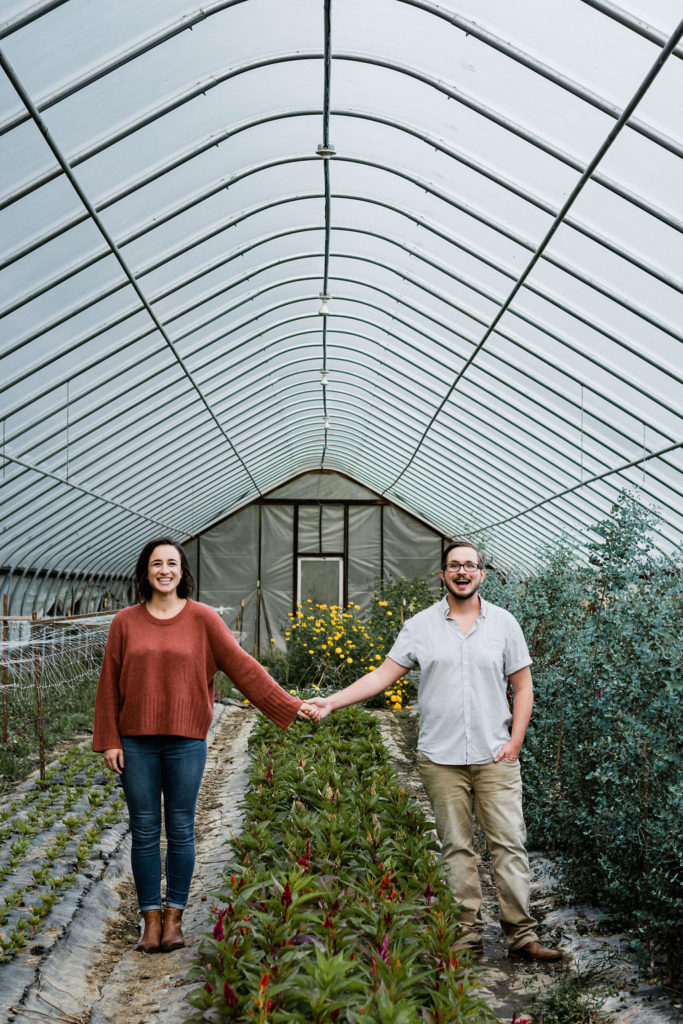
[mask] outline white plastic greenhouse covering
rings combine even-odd
[[[532,565],[539,551],[563,537],[583,545],[625,487],[659,512],[657,544],[668,553],[681,544],[681,413],[683,58],[680,0],[457,0],[215,0],[200,7],[185,0],[1,0],[0,5],[0,412],[2,476],[0,564],[5,575],[121,576],[149,535],[190,538],[302,473],[325,470],[343,474],[442,533],[483,536],[501,564]]]

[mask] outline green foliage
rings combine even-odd
[[[357,615],[359,607],[350,603],[345,609],[339,606],[313,603],[309,600],[289,616],[290,621],[285,637],[287,644],[286,681],[296,686],[299,692],[314,690],[332,691],[347,685],[374,668],[383,660],[383,651],[374,646],[362,618]]]
[[[243,833],[232,842],[233,859],[226,865],[221,903],[213,908],[213,929],[200,946],[201,964],[192,971],[202,984],[190,995],[195,1021],[246,1020],[361,1024],[365,1020],[395,1024],[485,1022],[496,1020],[479,996],[468,954],[458,949],[458,914],[441,869],[436,863],[424,816],[398,782],[381,743],[376,723],[354,707],[340,712],[319,731],[296,721],[285,734],[264,720],[250,743],[253,757]]]
[[[29,775],[38,765],[38,737],[34,689],[30,678],[23,687],[10,687],[7,692],[8,741],[0,746],[0,793],[9,790],[16,781]],[[91,731],[94,711],[94,702],[98,676],[95,671],[88,674],[79,674],[76,684],[65,679],[60,686],[44,687],[42,695],[44,739],[45,749],[49,750],[66,738],[71,739],[77,734]]]
[[[594,530],[601,539],[589,546],[590,565],[582,565],[571,550],[561,547],[550,553],[536,575],[526,580],[505,580],[491,572],[484,583],[484,595],[510,609],[520,621],[532,651],[536,703],[523,754],[525,773],[525,813],[533,844],[562,852],[567,881],[575,895],[608,904],[621,926],[628,925],[651,958],[657,949],[666,952],[671,978],[680,970],[683,915],[680,905],[683,791],[680,738],[683,649],[683,579],[680,565],[651,553],[651,530],[657,524],[652,512],[628,494],[621,494],[606,520]]]
[[[289,615],[289,622],[285,633],[286,655],[279,657],[273,655],[264,662],[271,673],[284,687],[303,697],[332,692],[349,684],[380,665],[384,660],[405,619],[433,603],[436,597],[434,591],[424,579],[399,578],[376,586],[368,614],[358,614],[360,610],[357,605],[350,604],[345,608],[307,602]],[[416,696],[413,680],[405,678],[394,685],[391,689],[368,702],[372,706],[400,709]]]
[[[397,577],[376,584],[368,613],[368,625],[374,627],[385,643],[387,651],[393,643],[405,619],[409,618],[433,604],[440,596],[439,581],[437,577],[430,581],[424,578]]]

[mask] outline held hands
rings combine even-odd
[[[329,699],[318,697],[314,697],[303,702],[297,714],[297,716],[308,720],[317,724],[329,715],[332,709]]]
[[[333,709],[329,698],[315,697],[310,699],[307,703],[315,705],[318,713],[318,721],[322,721],[330,714]]]
[[[303,702],[297,713],[297,717],[304,719],[317,724],[321,719],[320,713],[317,707],[314,706],[314,701],[309,700]]]

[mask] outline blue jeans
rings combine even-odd
[[[194,819],[198,794],[206,761],[207,747],[205,740],[168,735],[122,736],[124,759],[122,784],[129,812],[132,837],[131,863],[140,911],[161,908],[161,798],[163,793],[165,827],[167,844],[166,865],[166,906],[182,909],[186,906],[195,861]]]

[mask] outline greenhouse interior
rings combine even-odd
[[[682,637],[683,341],[683,11],[675,0],[213,0],[199,6],[183,0],[0,0],[0,445],[0,664],[3,710],[0,792],[9,793],[27,762],[44,778],[64,709],[74,710],[64,731],[87,734],[107,631],[116,612],[135,603],[134,568],[141,549],[151,538],[168,538],[185,549],[198,600],[216,610],[244,650],[304,701],[348,683],[385,656],[405,620],[441,597],[442,555],[454,537],[482,551],[482,595],[518,618],[533,657],[536,706],[522,756],[530,843],[549,856],[563,852],[574,900],[594,900],[627,936],[635,957],[680,1001],[683,777],[674,752],[680,749]],[[210,975],[181,1020],[360,1020],[347,964],[345,1009],[329,991],[319,1017],[275,993],[267,1009],[268,964],[256,981]],[[445,1010],[408,990],[379,935],[371,974],[366,1021],[509,1020]],[[28,953],[22,923],[0,911],[0,1004],[16,999],[2,989],[2,963]],[[401,722],[416,714],[418,681],[414,675],[373,703]],[[243,697],[229,678],[216,685],[216,696],[235,709]],[[537,1006],[527,1020],[562,1022]]]

